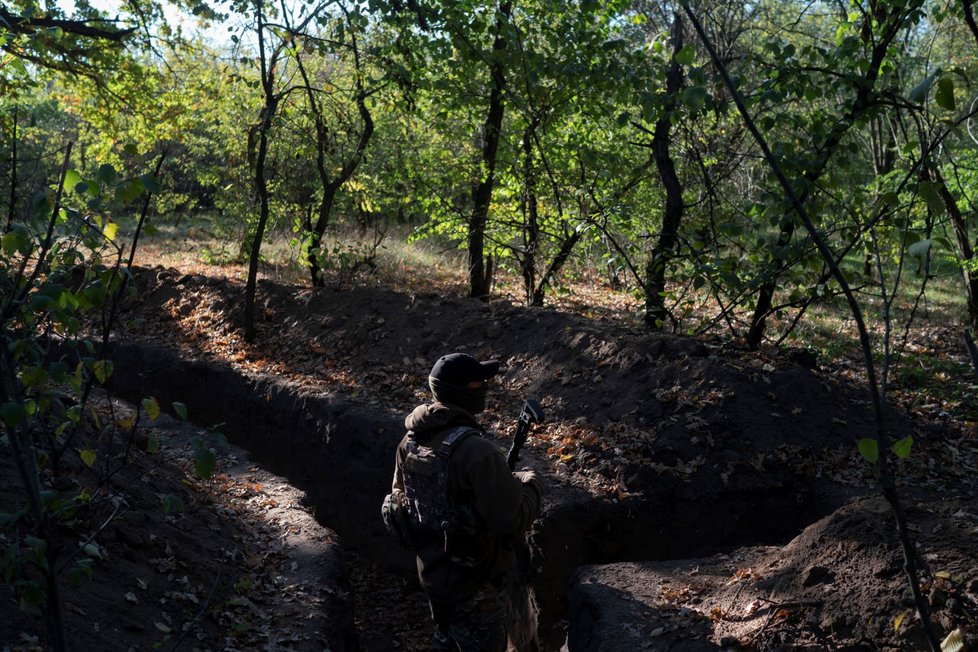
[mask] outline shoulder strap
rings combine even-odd
[[[468,437],[472,435],[478,435],[479,431],[469,426],[460,426],[453,429],[442,441],[437,452],[440,456],[449,457],[454,449]]]

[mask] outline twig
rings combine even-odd
[[[184,640],[189,633],[191,628],[186,626],[200,621],[212,601],[214,594],[223,574],[224,566],[223,561],[218,568],[218,572],[208,594],[208,595],[197,614],[192,619],[188,621],[182,629],[181,635],[177,638],[167,652],[174,652]]]

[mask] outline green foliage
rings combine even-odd
[[[88,488],[62,493],[47,486],[58,474],[65,456],[75,455],[101,481],[126,461],[98,447],[98,442],[133,434],[134,425],[124,428],[85,407],[92,388],[112,381],[113,365],[102,353],[116,304],[132,290],[125,262],[129,243],[124,243],[113,215],[158,186],[150,175],[125,176],[114,166],[104,163],[87,171],[69,168],[66,154],[63,174],[52,187],[39,189],[30,205],[32,211],[21,220],[14,204],[0,243],[0,422],[27,492],[27,509],[0,519],[3,535],[2,568],[5,579],[17,591],[24,609],[41,609],[49,623],[49,632],[59,632],[55,570],[65,526],[72,532],[94,526],[86,521],[94,498]],[[102,557],[98,544],[90,539],[80,548],[83,555],[66,566],[68,581],[76,584],[92,574],[95,561]],[[90,432],[83,445],[75,445],[83,429]],[[143,403],[149,412],[155,400]]]

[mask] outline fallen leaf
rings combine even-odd
[[[905,610],[897,616],[894,620],[894,631],[899,631],[902,624],[907,616],[911,613],[909,610]]]

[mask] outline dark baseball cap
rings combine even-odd
[[[465,386],[472,382],[488,380],[498,373],[500,366],[499,361],[493,360],[481,362],[468,354],[460,353],[454,353],[440,357],[431,370],[430,378],[441,382],[448,383],[458,386]]]

